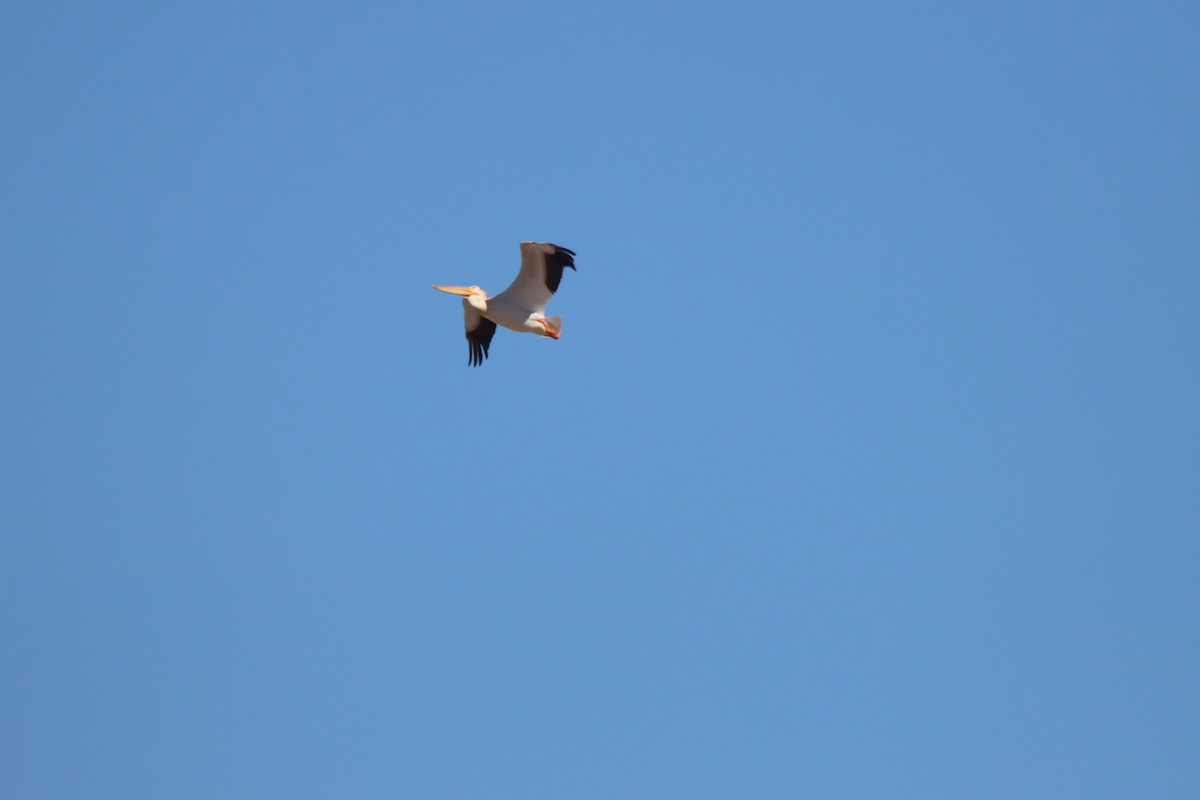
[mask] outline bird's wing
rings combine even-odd
[[[521,242],[520,247],[522,258],[519,274],[509,287],[501,294],[507,299],[533,312],[543,313],[548,302],[556,291],[561,281],[564,268],[574,269],[574,251],[549,243]]]
[[[497,327],[495,323],[485,318],[474,307],[464,300],[465,333],[469,346],[469,366],[480,366],[488,355],[489,346]]]

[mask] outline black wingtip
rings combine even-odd
[[[574,262],[575,252],[567,248],[550,243],[545,243],[553,248],[553,252],[545,256],[546,276],[546,285],[551,294],[556,292],[561,281],[564,267],[570,267],[573,271],[577,271]]]
[[[466,336],[469,346],[469,352],[468,365],[472,367],[480,366],[488,356],[491,342],[496,330],[495,322],[483,318],[475,328],[466,332]]]

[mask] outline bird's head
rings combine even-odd
[[[478,286],[474,285],[466,287],[439,285],[433,285],[432,288],[444,292],[465,297],[464,303],[468,304],[480,312],[487,312],[487,296],[485,291]]]

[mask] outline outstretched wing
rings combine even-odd
[[[574,258],[575,254],[572,250],[549,243],[521,242],[520,247],[522,258],[519,274],[513,282],[502,294],[505,298],[532,312],[543,313],[548,302],[556,291],[561,281],[564,268],[575,269]]]
[[[469,366],[480,366],[488,355],[489,346],[497,327],[495,323],[485,318],[474,308],[468,302],[464,301],[465,333],[469,346]]]

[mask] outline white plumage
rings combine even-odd
[[[520,246],[522,258],[518,275],[504,291],[490,298],[479,286],[464,286],[433,285],[436,290],[463,296],[465,331],[469,346],[469,365],[478,366],[487,358],[491,340],[498,325],[519,332],[527,332],[558,339],[561,332],[561,317],[555,316],[547,317],[544,312],[547,304],[558,288],[565,268],[574,269],[574,251],[550,243],[522,242]]]

